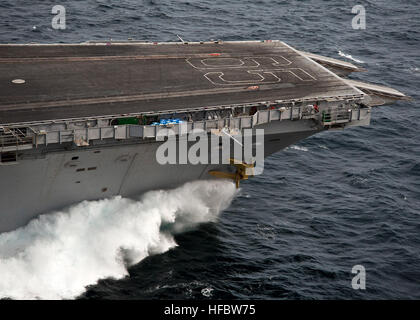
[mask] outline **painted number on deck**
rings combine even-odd
[[[219,57],[202,59],[198,58],[185,59],[191,66],[203,72],[204,77],[215,85],[240,85],[263,84],[286,82],[292,82],[312,81],[317,79],[302,68],[294,68],[289,66],[293,63],[281,55],[271,57],[253,57],[229,58]]]

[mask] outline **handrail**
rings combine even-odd
[[[60,127],[51,127],[29,128],[27,134],[18,128],[8,128],[0,127],[0,146],[5,147],[11,147],[15,144],[17,150],[22,144],[25,148],[30,146],[47,145],[53,143],[59,143],[83,141],[83,146],[87,146],[91,140],[140,138],[145,139],[155,138],[161,134],[165,135],[171,128],[176,135],[187,133],[194,129],[201,129],[208,133],[212,133],[223,128],[239,130],[250,128],[260,125],[270,123],[274,121],[311,119],[324,126],[329,126],[336,123],[343,123],[367,119],[370,119],[369,110],[364,111],[357,106],[348,106],[346,107],[336,106],[332,108],[317,110],[311,104],[306,106],[298,106],[278,107],[274,109],[263,109],[258,111],[252,115],[241,115],[234,117],[185,122],[182,124],[160,125],[143,125],[131,124],[117,125],[113,126],[109,124],[105,126],[96,125],[91,127],[87,125],[79,128],[70,128],[66,126]],[[187,130],[181,130],[180,125],[186,125]]]

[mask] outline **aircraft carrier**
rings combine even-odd
[[[187,131],[200,128],[209,136],[224,132],[264,129],[264,155],[267,156],[318,132],[370,124],[371,107],[409,98],[394,89],[347,79],[349,73],[366,71],[350,63],[297,50],[279,40],[230,42],[217,41],[168,43],[131,41],[123,42],[91,42],[76,44],[0,44],[0,228],[0,232],[10,231],[24,225],[34,217],[85,200],[92,200],[119,195],[131,197],[149,190],[173,187],[192,180],[231,177],[237,181],[247,177],[242,170],[250,166],[250,162],[217,164],[159,164],[156,159],[157,148],[164,142],[155,139],[164,130],[171,129],[178,133],[177,139],[184,139],[179,130],[181,123],[186,125]],[[161,120],[178,119],[179,123]]]

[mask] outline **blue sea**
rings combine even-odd
[[[0,43],[67,43],[94,40],[125,40],[129,38],[153,41],[178,41],[177,34],[187,41],[279,39],[298,49],[351,62],[369,70],[355,74],[351,78],[390,86],[412,97],[413,101],[405,101],[373,109],[371,126],[335,132],[324,132],[306,139],[266,159],[264,174],[245,181],[229,205],[217,218],[176,233],[167,248],[150,252],[133,264],[128,264],[115,272],[94,274],[110,261],[98,260],[81,246],[73,252],[67,252],[65,261],[87,261],[80,270],[70,263],[55,269],[53,265],[38,264],[42,259],[36,256],[58,244],[49,245],[44,239],[34,242],[41,246],[21,259],[21,264],[0,263],[0,293],[8,298],[6,283],[1,281],[20,268],[30,271],[20,278],[21,284],[9,282],[11,298],[73,298],[85,299],[420,299],[420,82],[420,5],[418,0],[362,0],[220,1],[129,0],[47,1],[1,0],[0,5]],[[51,8],[58,3],[66,8],[66,30],[54,30],[51,26]],[[366,290],[352,289],[352,267],[360,264],[366,269]],[[352,29],[353,8],[358,3],[366,8],[366,30]],[[75,296],[66,292],[83,275],[92,274],[87,286]],[[31,288],[25,286],[37,276],[43,278]],[[5,244],[0,241],[0,250],[5,250]],[[153,209],[150,199],[144,203]],[[50,289],[56,293],[49,296]]]

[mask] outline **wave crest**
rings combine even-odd
[[[24,227],[11,232],[0,234],[0,297],[16,299],[46,299],[75,298],[85,291],[85,286],[97,283],[98,279],[109,278],[119,279],[128,275],[127,267],[137,263],[149,255],[162,253],[177,245],[172,235],[187,230],[205,222],[216,221],[221,211],[227,208],[236,193],[235,185],[229,181],[199,181],[188,183],[176,189],[167,191],[160,190],[147,193],[138,201],[118,196],[109,199],[82,202],[63,211],[39,216]]]

